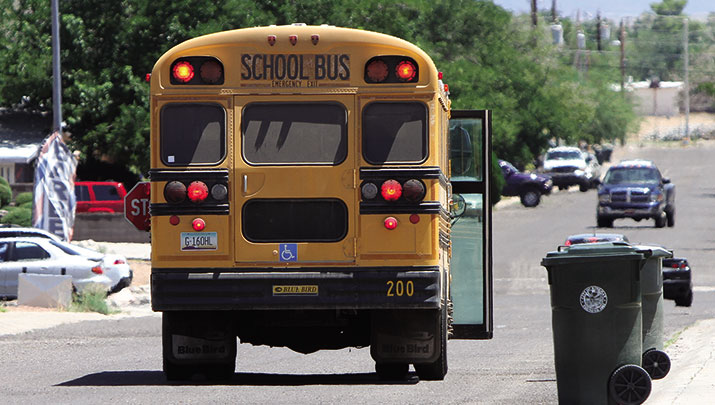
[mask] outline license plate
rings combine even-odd
[[[218,246],[217,239],[217,232],[182,232],[180,237],[181,241],[181,251],[195,251],[216,250]]]

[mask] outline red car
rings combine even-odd
[[[123,184],[119,182],[83,181],[75,182],[76,208],[76,212],[93,212],[124,213],[124,198],[127,193]]]

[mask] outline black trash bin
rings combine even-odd
[[[639,404],[646,400],[651,391],[651,377],[641,366],[642,348],[641,268],[644,262],[644,254],[626,243],[609,243],[576,244],[547,254],[541,264],[547,268],[551,297],[555,366],[559,404]]]
[[[652,379],[663,379],[668,373],[671,366],[670,358],[664,351],[664,331],[663,285],[662,264],[662,258],[673,257],[673,253],[661,247],[655,246],[640,246],[635,246],[639,252],[644,254],[646,261],[641,272],[642,309],[643,317],[643,351],[642,366],[649,374]]]

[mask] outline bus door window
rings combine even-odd
[[[452,250],[450,267],[452,279],[451,297],[454,306],[453,317],[454,337],[468,339],[489,339],[492,335],[491,229],[491,212],[489,198],[488,178],[490,147],[490,113],[486,111],[453,111],[450,121],[450,153],[452,196],[452,217],[451,236]]]

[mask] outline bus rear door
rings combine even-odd
[[[295,96],[236,96],[235,111],[238,124],[235,129],[234,160],[236,184],[235,199],[237,203],[235,256],[237,262],[254,263],[258,266],[275,266],[295,264],[317,266],[355,263],[356,180],[355,171],[354,118],[347,112],[354,111],[355,96],[351,95],[333,95],[329,97],[316,95],[297,102]]]
[[[452,280],[451,285],[451,294],[454,306],[453,317],[453,338],[462,339],[491,339],[493,332],[492,270],[491,245],[492,238],[490,192],[489,186],[491,162],[491,110],[452,110],[450,122],[450,153],[453,214],[451,233],[452,248],[451,261]]]

